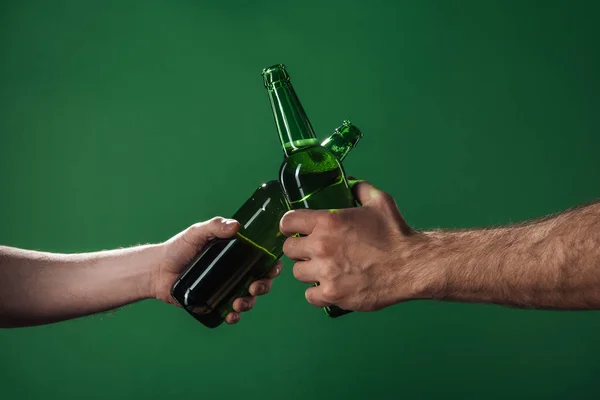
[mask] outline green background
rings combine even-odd
[[[345,162],[347,173],[369,180],[393,195],[410,224],[419,229],[494,226],[542,216],[600,197],[599,137],[600,1],[321,1],[285,2],[165,1],[39,2],[0,2],[0,244],[57,252],[93,251],[166,240],[192,223],[218,215],[231,215],[261,181],[276,178],[282,155],[260,73],[263,67],[280,62],[287,65],[298,93],[321,139],[347,117],[361,128],[366,136]],[[269,294],[236,326],[208,330],[180,310],[157,301],[143,301],[116,312],[46,326],[0,331],[0,399],[263,398],[293,399],[434,398],[598,398],[600,367],[599,314],[594,312],[539,312],[480,305],[411,302],[366,315],[357,313],[333,321],[304,301],[302,284],[293,280],[290,261]]]

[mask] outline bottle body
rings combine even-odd
[[[280,184],[279,180],[272,180],[260,186],[232,217],[241,224],[240,231],[233,239],[222,239],[213,241],[193,260],[172,287],[171,293],[174,299],[190,314],[197,320],[209,328],[215,328],[223,322],[225,317],[232,309],[232,303],[236,298],[247,296],[250,284],[264,276],[283,255],[283,245],[286,238],[279,230],[279,221],[290,208]],[[349,121],[344,121],[323,144],[332,151],[329,154],[341,162],[362,136],[360,130]]]
[[[187,269],[178,279],[172,287],[171,293],[175,300],[198,321],[210,328],[218,327],[223,321],[225,317],[232,309],[232,303],[236,298],[246,296],[251,283],[265,275],[281,257],[283,244],[286,238],[279,230],[279,220],[289,209],[278,181],[271,181],[260,186],[232,217],[241,224],[240,231],[231,239],[219,239],[212,242],[191,262]]]
[[[321,146],[317,145],[296,152],[285,158],[280,169],[280,182],[285,195],[291,209],[335,209],[356,207],[356,202],[347,181],[343,167],[329,150]],[[333,305],[323,309],[331,317],[339,317],[350,312]]]
[[[334,209],[355,207],[356,203],[347,181],[343,167],[331,150],[341,153],[346,149],[339,149],[335,139],[325,143],[331,146],[330,150],[318,143],[312,126],[300,101],[291,83],[290,77],[284,65],[276,64],[263,70],[263,79],[270,101],[274,119],[285,156],[284,160],[280,168],[279,181],[291,209],[305,208],[316,209]],[[332,317],[338,317],[349,312],[335,306],[325,307],[325,312]]]

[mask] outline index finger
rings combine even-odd
[[[317,222],[318,217],[324,213],[328,213],[328,211],[320,210],[301,209],[299,210],[292,210],[287,212],[282,218],[280,222],[280,230],[282,234],[289,237],[295,235],[295,234],[308,235],[312,232]]]

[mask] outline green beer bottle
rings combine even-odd
[[[186,311],[207,327],[214,328],[220,325],[226,316],[232,309],[232,303],[236,298],[248,295],[248,289],[251,283],[265,275],[282,255],[283,244],[286,238],[279,232],[279,220],[290,209],[278,180],[274,180],[261,185],[233,216],[241,225],[238,234],[231,239],[219,239],[212,242],[193,260],[171,288],[171,295]],[[360,130],[348,121],[344,121],[324,143],[341,161],[363,136]]]
[[[355,207],[356,203],[347,181],[343,167],[331,150],[319,143],[308,118],[296,94],[284,65],[278,64],[265,69],[262,73],[265,86],[268,92],[275,121],[285,156],[284,160],[281,166],[279,180],[291,209],[307,208],[314,209],[334,209]],[[349,312],[336,306],[325,307],[325,312],[332,317],[338,317]]]

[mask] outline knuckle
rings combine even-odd
[[[395,200],[392,195],[386,192],[382,192],[380,195],[379,200],[382,205],[388,207],[395,207],[396,205]]]
[[[340,274],[339,269],[334,263],[330,262],[324,262],[321,266],[321,273],[323,277],[329,281],[334,281],[338,278]]]
[[[343,221],[339,211],[334,211],[336,212],[331,212],[325,213],[319,217],[317,222],[321,225],[329,230],[333,230],[337,229],[341,226]]]
[[[325,284],[327,285],[322,285],[322,295],[323,297],[327,302],[334,303],[338,301],[340,296],[339,295],[339,291],[334,285],[330,284]]]
[[[187,242],[195,242],[197,238],[202,236],[205,233],[206,229],[206,223],[204,222],[199,222],[201,223],[197,223],[190,226],[184,231],[183,236]]]
[[[376,199],[376,206],[387,215],[392,215],[394,216],[399,213],[398,207],[396,202],[392,195],[383,191]]]
[[[268,292],[268,288],[266,282],[263,280],[258,280],[260,281],[256,281],[256,287],[255,291],[257,295],[259,295],[264,294]]]
[[[187,232],[188,233],[193,235],[199,233],[205,229],[206,223],[204,222],[198,222],[200,223],[196,223],[188,227]]]
[[[326,241],[324,240],[317,240],[313,245],[313,251],[316,256],[321,257],[327,257],[329,254],[330,247]]]
[[[215,216],[217,217],[214,217],[209,220],[207,225],[214,229],[219,228],[221,225],[223,221],[223,217],[219,216]]]
[[[211,231],[219,226],[220,222],[223,219],[220,217],[215,217],[203,222],[199,222],[192,225],[186,230],[189,235],[196,236],[201,235],[207,233],[207,231]]]

